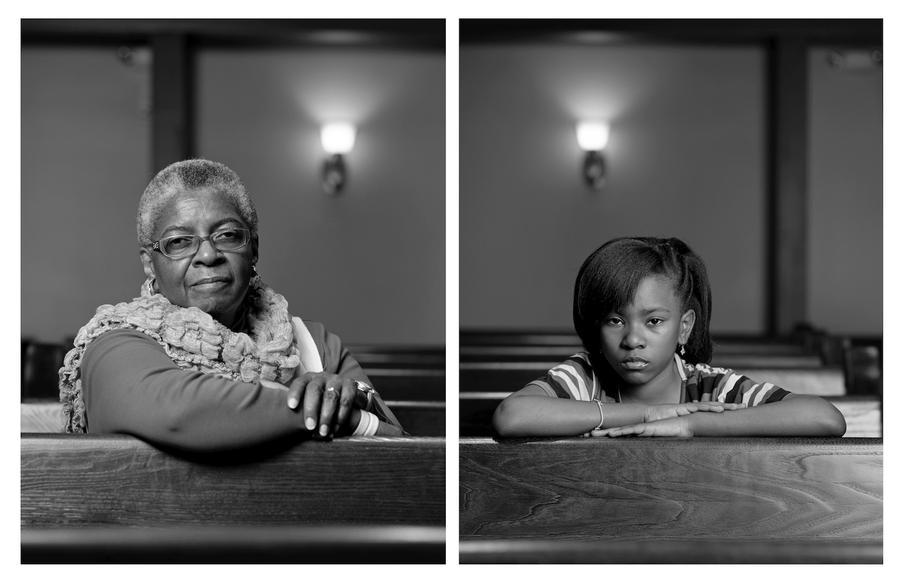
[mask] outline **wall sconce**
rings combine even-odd
[[[609,125],[605,123],[591,122],[582,122],[577,125],[576,133],[579,146],[586,152],[583,168],[583,174],[586,182],[593,190],[600,190],[606,183],[607,177],[605,160],[601,152],[606,147],[609,136]]]
[[[324,149],[330,155],[326,160],[323,168],[322,183],[324,191],[330,195],[335,195],[342,190],[346,182],[346,169],[343,155],[351,151],[355,143],[356,129],[351,123],[330,123],[323,126],[321,130],[321,142]]]

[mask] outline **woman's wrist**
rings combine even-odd
[[[351,433],[358,427],[362,416],[361,410],[357,408],[353,408],[351,411],[347,421],[347,430]]]

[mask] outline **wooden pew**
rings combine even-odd
[[[105,527],[26,528],[21,531],[21,562],[26,563],[333,563],[443,563],[445,558],[445,530],[441,527],[391,525],[351,526],[280,526],[270,527],[248,526]]]
[[[463,329],[460,333],[460,349],[475,351],[479,348],[497,347],[520,348],[555,347],[570,350],[575,349],[571,353],[580,351],[582,347],[580,339],[574,331],[502,330],[479,330]],[[772,338],[752,335],[721,335],[713,335],[713,344],[714,354],[775,354],[779,355],[815,353],[816,345],[825,335]]]
[[[464,438],[460,442],[460,554],[462,562],[712,562],[881,563],[883,534],[883,448],[880,439],[735,438],[675,440],[663,439],[581,439],[497,441]]]
[[[444,369],[446,350],[442,347],[427,346],[367,345],[352,344],[348,346],[352,355],[365,369],[384,366],[399,367],[423,367]]]
[[[385,400],[408,401],[445,401],[445,381],[446,377],[444,368],[427,368],[423,367],[409,368],[378,367],[365,369],[373,385]]]
[[[400,421],[407,433],[414,436],[432,436],[441,437],[446,434],[446,415],[444,402],[418,401],[386,401],[388,406]],[[64,427],[62,406],[58,401],[27,402],[21,405],[20,418],[20,433],[59,433]]]
[[[572,355],[584,351],[581,346],[471,346],[460,348],[460,362],[464,364],[486,362],[560,362]],[[750,352],[727,352],[715,351],[714,362],[734,368],[741,367],[761,367],[802,368],[819,367],[824,365],[821,356],[804,352],[800,349],[779,353],[777,348],[771,348],[764,352],[760,348]]]
[[[842,413],[847,423],[846,438],[857,437],[882,438],[882,405],[881,398],[877,396],[842,396],[844,397],[827,397]],[[499,403],[511,393],[507,392],[460,392],[459,399],[460,437],[489,437],[493,435],[492,424],[493,413]]]
[[[149,527],[217,525],[232,526],[407,525],[443,527],[445,519],[445,444],[441,438],[348,438],[325,442],[305,440],[251,453],[198,456],[176,455],[159,450],[130,436],[106,435],[23,434],[21,441],[21,522],[23,528],[101,526],[111,525]]]
[[[515,362],[492,362],[466,363],[460,365],[460,387],[462,391],[494,391],[499,389],[512,391],[520,389],[531,381],[546,373],[549,369],[557,365],[560,361],[540,362]],[[747,368],[738,368],[738,372],[756,381],[776,384],[792,392],[804,394],[814,394],[822,396],[838,396],[846,394],[843,370],[838,367],[786,368]]]
[[[498,539],[468,538],[459,544],[460,563],[480,563],[560,564],[564,563],[585,564],[774,564],[797,563],[809,564],[882,563],[883,546],[881,540],[859,540],[849,543],[843,540],[826,538],[811,540],[787,539],[707,539],[687,537],[683,539],[606,539],[602,540]]]

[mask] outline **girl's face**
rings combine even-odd
[[[637,288],[633,301],[619,312],[614,312],[607,315],[601,327],[603,355],[621,380],[623,390],[634,390],[657,384],[668,385],[668,377],[675,373],[673,366],[673,355],[678,344],[687,342],[695,319],[693,310],[682,313],[681,308],[682,304],[670,279],[661,275],[653,275],[644,278]]]

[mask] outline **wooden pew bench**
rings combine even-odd
[[[460,347],[466,351],[474,351],[479,348],[500,347],[523,348],[552,347],[572,349],[576,352],[582,349],[581,340],[574,331],[547,332],[528,330],[479,330],[463,329],[460,333]],[[720,335],[712,336],[714,354],[776,354],[780,355],[795,354],[808,354],[816,342],[809,340],[805,341],[786,338],[770,338],[761,336],[741,335]],[[821,336],[813,337],[818,340]]]
[[[464,364],[486,362],[536,362],[559,363],[574,354],[584,351],[583,347],[579,346],[469,346],[460,348],[460,362]],[[784,348],[776,346],[772,348],[756,349],[746,352],[739,352],[717,350],[714,354],[714,363],[732,368],[745,367],[768,368],[802,368],[819,367],[824,365],[821,357],[807,352],[800,348]]]
[[[883,534],[883,450],[881,440],[856,439],[738,438],[673,440],[665,439],[585,439],[497,441],[463,438],[460,442],[460,556],[462,562],[556,562],[673,563],[684,562],[775,563],[788,562],[881,563]]]
[[[444,524],[445,446],[442,438],[344,438],[331,441],[303,441],[280,449],[240,455],[175,456],[132,437],[120,435],[21,434],[21,510],[23,527],[104,525],[161,526],[174,523],[233,525],[401,524],[434,526]]]
[[[433,347],[382,345],[369,345],[349,344],[348,348],[353,356],[365,369],[382,366],[399,367],[423,367],[444,369],[445,365],[445,359],[446,353],[444,347]]]
[[[491,391],[502,390],[515,391],[544,374],[551,368],[557,365],[560,361],[538,362],[473,362],[460,365],[460,391]],[[758,382],[770,382],[793,392],[803,394],[812,394],[831,397],[845,395],[844,375],[842,369],[838,367],[764,368],[738,368],[738,372]]]
[[[406,401],[445,401],[445,371],[443,367],[438,368],[422,367],[410,368],[377,367],[364,370],[374,386],[385,400]]]
[[[827,397],[841,412],[847,424],[844,438],[861,437],[878,438],[882,437],[882,405],[880,397],[872,396],[845,396],[841,397]],[[492,424],[493,413],[499,403],[511,393],[507,392],[460,392],[459,399],[460,437],[489,437],[493,435]]]
[[[407,433],[414,436],[430,436],[441,437],[446,435],[446,418],[445,403],[441,401],[386,401],[388,406],[400,421]],[[63,420],[62,405],[57,401],[43,401],[37,402],[21,403],[20,429],[21,433],[57,433],[62,431],[64,425]]]
[[[262,563],[367,563],[443,563],[445,559],[445,530],[441,527],[390,525],[367,525],[363,526],[320,526],[316,527],[290,526],[263,527],[253,526],[104,527],[54,528],[23,529],[21,533],[21,563]]]
[[[21,434],[21,522],[24,560],[47,559],[66,551],[70,561],[81,553],[93,561],[110,546],[116,560],[163,559],[177,548],[198,553],[193,561],[203,559],[203,541],[211,534],[221,535],[206,553],[216,559],[227,559],[227,554],[253,542],[277,543],[282,560],[319,555],[315,535],[347,554],[381,540],[394,561],[420,561],[443,560],[445,511],[445,443],[439,438],[347,438],[328,442],[308,441],[237,454],[173,455],[132,437],[116,435]],[[136,528],[154,528],[149,532],[128,530]],[[272,560],[263,554],[257,560]]]

